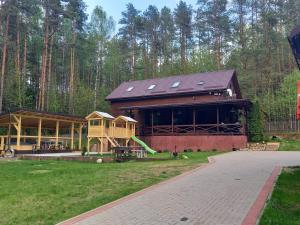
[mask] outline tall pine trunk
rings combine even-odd
[[[21,83],[21,74],[20,57],[20,32],[19,21],[17,17],[17,37],[16,44],[17,46],[15,60],[15,79],[17,86],[17,99],[18,107],[22,108],[22,102]]]
[[[49,30],[48,19],[48,12],[46,9],[45,20],[45,25],[44,42],[42,54],[42,65],[40,81],[39,98],[38,110],[44,111],[45,101],[45,89],[46,77],[47,67],[48,49]]]
[[[1,71],[0,88],[0,113],[2,113],[3,109],[3,103],[4,85],[5,78],[6,62],[6,58],[7,50],[8,40],[9,24],[10,18],[9,13],[6,17],[6,28],[4,36],[3,50],[2,55],[2,64]]]
[[[46,108],[48,112],[49,109],[49,100],[51,88],[52,71],[52,55],[54,39],[54,32],[52,27],[51,32],[51,34],[50,45],[48,66],[47,89],[46,104]]]
[[[70,53],[70,71],[69,88],[69,112],[70,114],[74,114],[74,85],[75,67],[75,50],[76,38],[75,21],[72,22],[73,32],[72,43]]]

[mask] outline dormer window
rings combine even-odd
[[[134,88],[135,87],[131,86],[127,88],[127,92],[131,92]]]
[[[178,87],[180,85],[180,81],[177,81],[173,83],[171,87],[174,88]]]
[[[157,85],[153,84],[149,86],[148,89],[149,90],[151,90],[155,88],[156,86]]]
[[[197,84],[201,86],[202,84],[203,86],[205,82],[203,81],[199,81]]]

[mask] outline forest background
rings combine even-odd
[[[154,5],[150,5],[145,11],[138,11],[133,4],[128,3],[124,9],[121,20],[116,22],[100,5],[95,8],[89,20],[86,11],[86,4],[81,0],[0,0],[0,113],[20,108],[73,114],[83,116],[94,110],[109,111],[109,104],[103,99],[123,81],[152,78],[181,74],[229,69],[236,69],[244,98],[259,101],[266,120],[266,130],[276,128],[291,130],[300,129],[295,119],[296,101],[296,82],[300,77],[286,37],[294,27],[300,24],[300,0],[197,0],[196,8],[180,0],[175,9],[164,7],[160,10]],[[120,30],[114,30],[118,22]]]

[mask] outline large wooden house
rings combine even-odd
[[[139,122],[137,129],[137,135],[153,148],[157,150],[162,150],[181,151],[186,149],[201,150],[210,150],[214,149],[223,150],[228,150],[245,147],[247,142],[247,134],[246,119],[247,109],[250,104],[249,100],[243,99],[240,90],[235,70],[222,71],[192,74],[153,79],[141,80],[124,82],[118,87],[106,98],[111,104],[113,115],[125,114],[135,119]]]

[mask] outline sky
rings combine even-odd
[[[158,10],[165,6],[169,7],[173,10],[176,6],[179,1],[180,0],[84,0],[87,6],[87,12],[90,16],[92,12],[96,5],[100,5],[106,11],[108,16],[112,16],[114,19],[116,23],[116,29],[118,29],[119,28],[118,23],[121,17],[121,11],[125,11],[127,2],[128,3],[132,3],[135,7],[137,9],[143,11],[151,4],[157,6]],[[197,0],[185,0],[186,3],[191,5],[195,7]]]

